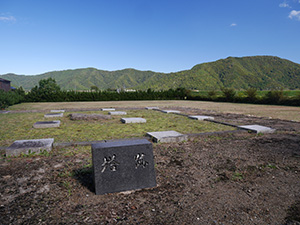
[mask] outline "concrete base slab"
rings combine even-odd
[[[122,117],[121,122],[126,123],[146,123],[146,119],[142,118],[135,117],[137,118],[123,118]]]
[[[66,111],[64,110],[50,110],[50,112],[55,113],[62,113]]]
[[[121,111],[112,111],[108,113],[111,115],[127,115],[127,112]]]
[[[50,114],[45,114],[44,117],[46,118],[59,117],[63,117],[63,113],[48,113]]]
[[[50,152],[52,150],[52,146],[54,141],[54,138],[51,138],[47,139],[40,139],[22,140],[18,140],[16,141],[10,146],[6,149],[6,156],[17,156],[21,154],[22,153],[27,154],[35,152],[37,154],[44,150],[45,150],[48,152]]]
[[[208,116],[194,115],[196,116],[188,116],[188,118],[198,120],[202,120],[200,121],[208,119],[209,120],[214,120],[214,117]]]
[[[244,126],[238,126],[238,128],[239,128],[251,131],[257,133],[274,133],[276,130],[269,127],[267,127],[259,125],[246,125]]]
[[[160,132],[147,132],[147,135],[151,137],[154,142],[168,143],[173,142],[179,142],[188,140],[188,136],[175,131],[162,131]]]
[[[48,128],[59,127],[61,122],[58,120],[56,121],[40,121],[36,122],[33,126],[33,128]]]
[[[158,110],[160,108],[158,107],[147,107],[144,109],[151,110]]]
[[[113,108],[102,108],[101,111],[115,111],[115,109]]]
[[[181,112],[177,110],[161,110],[161,112],[167,113],[171,113],[178,114]]]

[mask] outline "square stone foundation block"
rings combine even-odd
[[[40,121],[36,122],[33,126],[33,128],[52,128],[59,127],[61,122],[58,120],[56,121]]]
[[[154,164],[152,144],[148,141],[144,139],[139,139],[135,140],[127,140],[93,144],[92,149],[93,175],[96,195],[100,195],[108,193],[118,192],[148,188],[156,187],[156,177],[154,168]]]
[[[112,111],[108,113],[111,115],[127,115],[127,112],[121,111]]]
[[[150,136],[154,142],[168,143],[173,142],[179,142],[188,140],[188,136],[175,131],[162,131],[160,132],[147,132],[147,136]]]
[[[158,110],[160,108],[158,107],[147,107],[144,109],[151,110]]]
[[[54,141],[53,137],[48,139],[42,139],[22,140],[18,140],[16,141],[10,146],[6,149],[6,156],[17,156],[21,154],[21,153],[28,154],[29,154],[29,152],[33,153],[34,152],[38,154],[39,153],[42,151],[47,150],[45,151],[49,152],[52,150],[52,146]]]
[[[121,118],[121,122],[124,123],[146,123],[146,119],[142,118],[141,118],[135,117],[137,118]]]
[[[102,108],[101,111],[115,111],[115,109],[113,108]]]
[[[201,120],[201,121],[209,119],[207,120],[214,120],[214,117],[209,116],[205,116],[197,115],[195,116],[189,116],[188,118],[197,120]]]
[[[171,113],[178,114],[181,112],[177,110],[161,110],[161,112],[166,113]]]
[[[238,126],[238,128],[239,128],[251,131],[257,133],[273,133],[277,130],[276,129],[272,129],[272,128],[259,125],[246,125],[242,126]]]
[[[63,117],[63,113],[48,113],[50,114],[45,114],[44,117],[47,118],[59,117]]]
[[[55,113],[64,113],[66,111],[64,110],[50,110],[50,112]]]

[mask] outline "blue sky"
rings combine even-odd
[[[274,55],[300,64],[300,0],[163,0],[0,0],[0,74],[11,73],[30,75],[41,74],[49,71],[92,67],[105,70],[118,70],[126,68],[133,68],[141,70],[150,70],[158,72],[174,72],[189,69],[200,63],[213,61],[230,56],[238,57],[260,55]]]

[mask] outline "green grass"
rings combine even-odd
[[[66,116],[70,113],[64,113],[64,118],[44,118],[44,113],[26,113],[0,114],[0,146],[9,146],[16,140],[31,139],[54,138],[56,142],[69,142],[90,141],[129,138],[145,136],[146,132],[162,131],[169,130],[174,130],[181,133],[196,133],[229,130],[234,129],[227,126],[201,121],[195,121],[183,116],[172,114],[167,114],[160,112],[149,110],[132,110],[127,112],[127,115],[123,116],[113,116],[113,120],[97,121],[72,121]],[[52,128],[36,129],[32,127],[35,122],[40,121],[46,121],[48,120],[60,120],[62,125],[58,128]],[[124,124],[120,122],[120,117],[140,117],[144,118],[148,121],[143,124]],[[99,113],[108,114],[105,112],[98,112],[79,112],[82,113]]]

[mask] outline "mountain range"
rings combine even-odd
[[[173,89],[181,87],[188,89],[207,90],[215,90],[223,87],[239,89],[246,89],[253,87],[262,90],[279,88],[292,89],[300,89],[300,64],[295,63],[288,60],[273,56],[252,56],[248,57],[230,57],[212,62],[199,64],[188,70],[169,73],[164,73],[149,71],[141,71],[133,69],[127,69],[112,71],[99,70],[95,68],[89,68],[48,72],[40,75],[21,75],[11,74],[0,75],[0,77],[11,81],[12,86],[18,87],[22,86],[25,90],[29,90],[38,84],[39,80],[51,77],[55,79],[58,85],[64,90],[89,90],[92,86],[96,86],[101,90],[121,88],[144,90],[150,88],[154,90],[163,90],[173,88]]]

